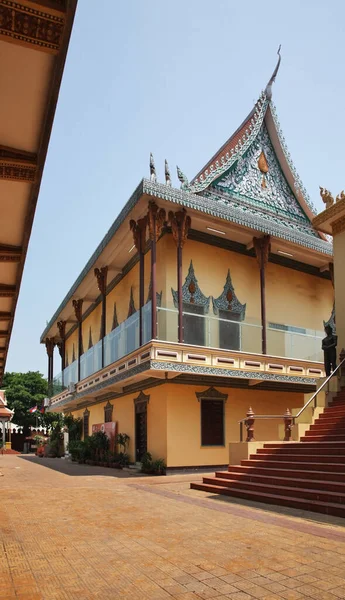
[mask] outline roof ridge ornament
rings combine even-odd
[[[189,183],[187,178],[177,165],[177,174],[178,178],[181,183],[181,189],[185,189],[188,187]]]
[[[157,182],[157,175],[154,160],[153,155],[154,154],[150,153],[150,180],[155,183]]]
[[[165,160],[165,179],[166,185],[170,186],[172,185],[170,171],[168,163],[166,159]]]
[[[280,43],[277,53],[279,58],[278,59],[277,64],[269,81],[265,89],[265,94],[268,101],[271,101],[272,97],[272,85],[275,80],[280,66],[281,58],[280,49],[281,51],[281,45]]]

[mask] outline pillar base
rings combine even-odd
[[[5,445],[6,450],[7,449],[11,449],[11,442],[6,442]]]

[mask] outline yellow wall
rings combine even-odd
[[[333,305],[333,289],[331,281],[322,279],[308,274],[274,264],[269,262],[266,267],[266,306],[267,320],[276,323],[283,323],[308,329],[315,329],[323,331],[323,320],[329,320]]]
[[[345,287],[345,271],[344,267],[345,245],[345,231],[333,236],[334,260],[335,299],[336,325],[336,330],[338,338],[338,343],[337,350],[339,354],[344,347],[345,349],[345,313],[344,309]]]
[[[284,414],[287,407],[291,409],[303,406],[304,402],[303,394],[283,392],[252,390],[245,390],[217,387],[216,390],[229,395],[225,404],[225,445],[221,447],[201,447],[201,407],[195,393],[207,390],[207,386],[168,385],[164,387],[167,393],[168,405],[167,415],[168,431],[167,441],[168,445],[167,453],[168,457],[167,465],[171,467],[182,466],[198,466],[228,464],[229,450],[228,446],[230,442],[239,441],[239,421],[245,417],[250,405],[256,414]],[[278,440],[278,420],[266,420],[255,423],[255,440]]]
[[[76,359],[78,358],[78,330],[76,329],[66,340],[65,349],[66,353],[66,357],[68,357],[68,363],[70,366],[72,362],[73,350],[73,343],[74,345],[75,360]]]
[[[160,386],[145,391],[145,395],[151,396],[147,408],[147,447],[154,459],[161,458],[166,459],[166,441],[167,437],[166,406],[166,398],[164,386]],[[127,433],[130,437],[130,441],[128,450],[131,462],[135,462],[135,410],[134,399],[138,397],[138,393],[113,399],[109,402],[113,405],[113,420],[118,424],[117,429],[118,433]],[[103,402],[86,407],[90,411],[89,420],[89,433],[91,436],[93,424],[104,423],[104,408],[107,402]],[[85,408],[72,412],[73,416],[82,418],[85,411]]]
[[[150,397],[147,409],[147,447],[154,459],[165,458],[168,467],[228,464],[229,443],[239,441],[239,420],[244,419],[250,405],[256,414],[284,414],[287,408],[294,409],[304,405],[304,395],[300,393],[236,389],[216,387],[217,390],[228,395],[225,405],[225,445],[221,447],[201,447],[201,406],[196,396],[196,392],[204,392],[208,386],[195,386],[167,384],[144,391]],[[113,405],[113,420],[118,422],[118,433],[127,433],[130,437],[129,452],[131,461],[135,461],[135,418],[134,399],[139,395],[137,393],[110,400]],[[255,421],[255,440],[260,441],[279,440],[279,426],[282,422],[278,420]],[[104,423],[104,408],[106,402],[88,406],[90,412],[89,429],[91,435],[93,424]],[[82,418],[85,408],[72,412],[75,417]],[[244,440],[246,430],[243,428]]]
[[[94,309],[86,319],[82,323],[83,348],[85,353],[88,349],[89,345],[89,336],[90,328],[91,326],[92,341],[94,346],[100,339],[101,321],[102,309],[102,305],[100,302]]]
[[[139,305],[139,264],[137,263],[129,273],[111,290],[107,296],[106,334],[108,334],[112,328],[113,314],[114,302],[116,302],[117,316],[119,324],[120,323],[127,319],[130,299],[131,288],[132,286],[135,307],[138,311]]]
[[[242,350],[261,353],[261,328],[260,281],[258,264],[255,258],[187,239],[183,249],[183,283],[186,277],[192,259],[199,286],[205,296],[219,297],[223,290],[229,268],[236,295],[240,302],[246,305],[245,323],[241,326]],[[267,321],[319,331],[323,331],[323,321],[329,318],[333,304],[333,290],[331,282],[308,274],[274,264],[269,262],[266,268],[266,291]],[[170,288],[177,289],[176,247],[172,235],[164,235],[157,245],[157,292],[162,292],[162,309],[166,308],[173,312],[158,311],[158,339],[175,342],[178,338],[177,317]],[[116,302],[118,322],[120,323],[127,319],[131,287],[133,291],[136,310],[139,306],[139,264],[137,263],[132,269],[107,296],[107,309],[106,332],[110,332],[112,327],[114,302]],[[90,324],[92,328],[93,343],[97,342],[99,338],[101,314],[101,305],[98,305],[93,312],[83,323],[83,334],[84,350],[87,350]],[[283,355],[289,354],[288,343],[291,339],[283,333],[268,331],[268,354]],[[210,336],[208,340],[210,346],[219,347],[219,325],[213,313],[213,305],[210,299],[210,308],[207,317],[207,330]],[[320,351],[315,340],[302,340],[307,346],[298,357],[307,357],[313,360],[317,360],[316,352]],[[151,255],[150,250],[145,256],[145,303],[147,298],[149,288]],[[72,339],[68,338],[66,345],[70,362],[71,344],[74,341],[77,352],[77,332]]]

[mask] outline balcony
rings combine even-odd
[[[139,350],[139,310],[108,334],[104,339],[104,366],[102,370],[102,341],[100,341],[80,357],[80,381],[86,380],[93,375],[106,369],[120,362],[124,365],[120,371],[127,371],[130,356],[145,356],[145,359],[165,360],[173,363],[180,362],[209,365],[231,369],[245,369],[279,373],[299,377],[303,376],[318,377],[322,376],[322,363],[321,341],[324,334],[320,331],[306,330],[270,323],[267,329],[267,355],[262,356],[261,351],[262,328],[260,324],[253,321],[237,321],[211,315],[206,315],[183,311],[184,335],[185,341],[183,345],[178,343],[178,310],[158,307],[157,312],[157,323],[158,341],[152,341],[150,350],[146,356],[142,346]],[[78,383],[78,361],[76,360],[53,379],[52,396],[60,395],[65,390]],[[149,344],[151,331],[151,301],[143,307],[143,345]],[[158,349],[152,356],[152,348],[157,348],[161,342],[164,348],[159,355]],[[139,363],[134,358],[129,367]],[[128,357],[127,363],[121,359]]]

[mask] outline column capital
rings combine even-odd
[[[57,322],[57,326],[59,331],[59,333],[61,340],[65,340],[66,330],[66,321],[65,321],[62,320]]]
[[[259,238],[255,237],[253,239],[253,243],[257,259],[260,269],[264,267],[267,264],[270,250],[270,235],[265,235]]]
[[[54,348],[56,344],[54,338],[46,338],[45,343],[47,354],[49,358],[53,357]]]
[[[133,233],[133,238],[134,244],[138,252],[143,252],[146,242],[147,215],[137,221],[133,220],[130,220],[130,229]]]
[[[162,208],[160,209],[154,201],[149,201],[147,218],[149,231],[149,237],[151,241],[157,241],[161,234],[164,223],[166,219],[166,211]]]
[[[107,279],[108,270],[108,266],[104,266],[104,267],[94,269],[94,273],[97,280],[97,281],[98,288],[100,292],[104,297],[106,295]]]
[[[82,311],[83,299],[77,299],[79,300],[73,299],[72,301],[73,309],[74,307],[75,316],[79,324],[80,323],[82,322]]]
[[[188,236],[189,230],[191,226],[191,218],[188,214],[187,216],[187,212],[184,208],[180,211],[174,212],[170,211],[168,215],[168,220],[171,224],[173,237],[177,247],[182,249],[186,240]]]

